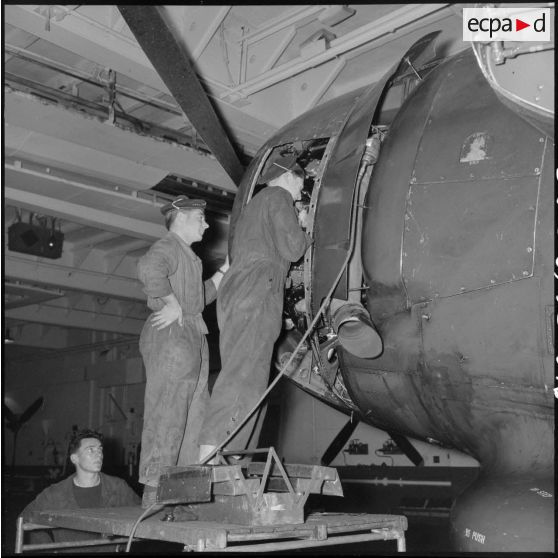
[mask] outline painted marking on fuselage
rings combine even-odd
[[[451,486],[451,481],[417,481],[397,479],[390,479],[385,478],[381,479],[343,479],[341,483],[356,483],[380,485],[386,486],[389,485],[397,485],[401,486],[406,485],[429,486]]]
[[[542,497],[547,498],[551,498],[554,496],[550,493],[548,493],[548,492],[538,488],[534,487],[535,488],[531,488],[530,491],[535,492]]]
[[[473,530],[466,528],[465,529],[465,537],[470,538],[475,541],[481,544],[485,544],[486,536]]]
[[[477,132],[467,137],[462,145],[459,161],[462,163],[477,164],[481,161],[493,158],[489,154],[492,150],[493,139],[487,132]]]

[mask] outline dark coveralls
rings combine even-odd
[[[146,371],[145,404],[139,470],[139,483],[156,485],[162,467],[197,463],[199,450],[198,436],[203,420],[203,413],[209,396],[207,383],[209,363],[207,343],[205,335],[208,331],[201,313],[205,305],[216,299],[216,289],[212,280],[202,281],[202,263],[189,246],[174,233],[170,232],[164,237],[155,243],[138,263],[138,275],[144,286],[144,291],[148,296],[147,305],[154,312],[165,306],[160,297],[174,293],[182,309],[183,325],[179,326],[177,321],[160,331],[151,325],[151,315],[147,320],[142,330],[139,344]]]
[[[279,186],[263,188],[247,205],[238,221],[231,251],[231,266],[220,285],[217,301],[217,314],[220,331],[220,351],[222,367],[214,386],[199,439],[200,444],[218,446],[248,413],[267,388],[274,344],[282,328],[283,290],[290,263],[300,260],[311,240],[299,225],[291,194]],[[228,444],[227,449],[245,449],[253,429],[256,413]]]
[[[25,508],[21,514],[25,519],[29,519],[29,514],[35,511],[80,509],[73,492],[73,475],[61,481],[46,488]],[[115,507],[138,506],[141,500],[125,481],[120,478],[100,473],[101,491],[101,508]],[[49,543],[53,541],[58,542],[80,541],[100,538],[98,533],[65,529],[53,529],[52,534],[52,539],[46,531],[32,531],[30,537],[32,544]],[[100,546],[97,550],[106,552],[109,546]],[[87,547],[87,552],[96,552],[96,547]],[[74,548],[69,551],[74,553],[78,551]]]

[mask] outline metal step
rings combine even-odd
[[[266,448],[267,458],[265,462],[251,462],[246,469],[238,465],[224,464],[216,465],[195,465],[184,467],[168,467],[160,477],[156,502],[163,505],[179,504],[188,505],[189,515],[194,514],[199,520],[252,525],[299,524],[304,522],[304,506],[310,493],[317,494],[343,496],[341,483],[335,468],[314,465],[282,464],[273,448]],[[262,449],[253,452],[262,453]]]

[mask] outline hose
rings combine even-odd
[[[304,343],[314,327],[327,305],[329,305],[331,297],[347,265],[352,253],[352,249],[348,254],[334,282],[317,313],[301,339],[284,366],[257,402],[245,417],[226,439],[225,439],[206,456],[199,464],[204,464],[214,457],[219,450],[223,448],[237,433],[258,408],[286,371],[297,353]]]
[[[347,255],[338,273],[320,307],[306,331],[284,366],[253,407],[235,429],[198,464],[203,465],[210,460],[232,439],[251,417],[285,373],[299,350],[303,345],[310,334],[327,306],[330,304],[333,293],[352,256],[355,245],[355,237],[354,230],[356,221],[351,213],[350,234],[350,243]],[[147,517],[149,513],[158,503],[154,503],[137,519],[131,530],[125,552],[129,552],[135,532],[140,522]],[[357,190],[359,190],[366,168],[370,163],[365,162],[359,170],[357,177],[356,186],[353,192],[353,202],[352,207],[354,210],[354,201]]]
[[[355,237],[354,230],[356,221],[351,213],[350,239],[350,243],[347,255],[337,275],[321,305],[303,336],[289,358],[276,377],[268,387],[254,406],[227,438],[226,438],[198,463],[202,465],[206,463],[214,457],[238,432],[245,424],[261,404],[275,386],[286,371],[297,353],[313,330],[322,313],[330,303],[332,295],[352,256],[355,244]],[[369,163],[365,162],[361,165],[357,177],[356,186],[353,192],[353,202],[351,206],[354,210],[354,201],[357,190],[359,190],[365,170]]]
[[[148,517],[153,508],[158,507],[154,512],[159,511],[160,505],[156,502],[148,507],[138,518],[134,524],[131,530],[125,550],[125,553],[129,553],[132,541],[137,528],[142,520]]]

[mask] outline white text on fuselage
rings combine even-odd
[[[532,488],[529,490],[535,492],[542,497],[547,498],[552,498],[553,496],[553,495],[541,489],[537,488]]]
[[[485,535],[479,533],[475,531],[471,531],[470,529],[466,528],[465,529],[465,536],[481,544],[485,544],[485,539],[486,539]]]

